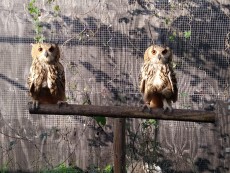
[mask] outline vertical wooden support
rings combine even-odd
[[[125,149],[126,151],[125,140],[125,123],[126,119],[124,118],[117,118],[116,120],[115,118],[114,136],[114,173],[125,173],[126,171],[126,154]]]

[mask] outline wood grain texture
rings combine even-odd
[[[101,116],[119,118],[139,118],[154,119],[169,120],[182,121],[203,122],[207,122],[211,123],[215,122],[215,112],[209,111],[188,110],[176,109],[171,113],[169,112],[163,112],[163,109],[152,109],[150,114],[142,111],[142,108],[135,107],[121,106],[105,106],[85,105],[67,104],[63,105],[49,104],[40,104],[38,109],[33,109],[32,107],[32,103],[29,103],[29,112],[32,114],[43,114],[66,115],[71,115],[96,116]]]
[[[126,172],[126,147],[125,142],[126,122],[125,118],[117,118],[119,119],[115,119],[114,134],[113,148],[114,150],[114,172],[117,173],[122,173]]]

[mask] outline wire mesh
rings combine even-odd
[[[40,20],[42,24],[43,32],[47,42],[53,42],[58,43],[61,50],[61,61],[65,68],[66,78],[66,92],[69,103],[104,105],[116,105],[139,106],[143,104],[138,78],[143,60],[144,51],[152,42],[167,45],[173,49],[173,61],[178,81],[179,99],[172,107],[183,109],[203,109],[213,101],[220,100],[227,100],[229,96],[230,66],[229,43],[230,22],[228,1],[186,0],[159,0],[149,1],[141,0],[90,1],[56,0],[49,6],[46,1],[36,2],[41,11]],[[98,136],[98,127],[91,118],[74,116],[49,116],[29,115],[27,108],[27,103],[30,99],[26,82],[32,60],[30,54],[30,43],[34,42],[35,33],[32,18],[27,9],[28,1],[14,1],[2,0],[0,4],[1,13],[0,26],[0,48],[2,60],[0,64],[0,107],[1,115],[0,127],[1,131],[0,156],[2,165],[8,163],[12,169],[40,170],[44,167],[50,168],[57,165],[61,162],[67,162],[71,164],[76,164],[83,168],[87,168],[92,164],[103,166],[112,162],[112,152],[105,149],[111,149],[112,141],[112,121],[105,127],[105,131]],[[185,144],[185,153],[189,156],[185,165],[191,165],[198,157],[192,153],[192,140],[198,141],[199,145],[208,145],[214,142],[210,139],[213,134],[207,130],[211,127],[193,123],[162,121],[160,125],[167,128],[160,133],[168,139],[161,139],[165,153],[175,153],[177,148],[183,145],[179,134],[186,137],[189,142]],[[205,169],[205,164],[201,160],[193,171]],[[60,5],[61,10],[55,15],[52,5]],[[135,124],[138,122],[130,120],[133,130],[139,130]],[[184,170],[187,166],[182,166],[178,162],[179,166],[173,169]],[[177,141],[178,146],[168,145],[167,140],[171,143]],[[167,165],[161,165],[163,172],[172,171],[168,169],[163,170],[162,166],[171,167]],[[12,154],[6,155],[13,149],[17,157]],[[208,133],[207,137],[202,138],[204,131]],[[26,160],[20,160],[22,155],[25,155]],[[59,152],[55,156],[54,146]],[[201,139],[192,139],[197,135]],[[187,169],[193,169],[192,165]],[[37,158],[39,164],[35,163]]]

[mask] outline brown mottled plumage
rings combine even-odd
[[[60,57],[60,51],[58,45],[54,44],[46,43],[38,43],[36,44],[32,44],[32,49],[31,54],[33,59],[32,64],[30,68],[30,72],[28,77],[28,81],[29,90],[30,94],[34,101],[36,108],[38,105],[38,103],[46,103],[55,104],[62,101],[65,101],[65,76],[64,69],[62,65],[59,61]]]
[[[145,51],[144,58],[144,63],[141,69],[140,82],[140,90],[143,94],[144,96],[144,100],[148,107],[153,108],[164,108],[164,110],[168,109],[172,112],[171,101],[175,102],[177,101],[178,93],[177,82],[175,74],[172,67],[172,54],[171,50],[167,47],[164,47],[156,45],[152,45]]]

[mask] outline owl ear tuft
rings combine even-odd
[[[34,47],[40,43],[30,43],[30,46],[33,47]]]

